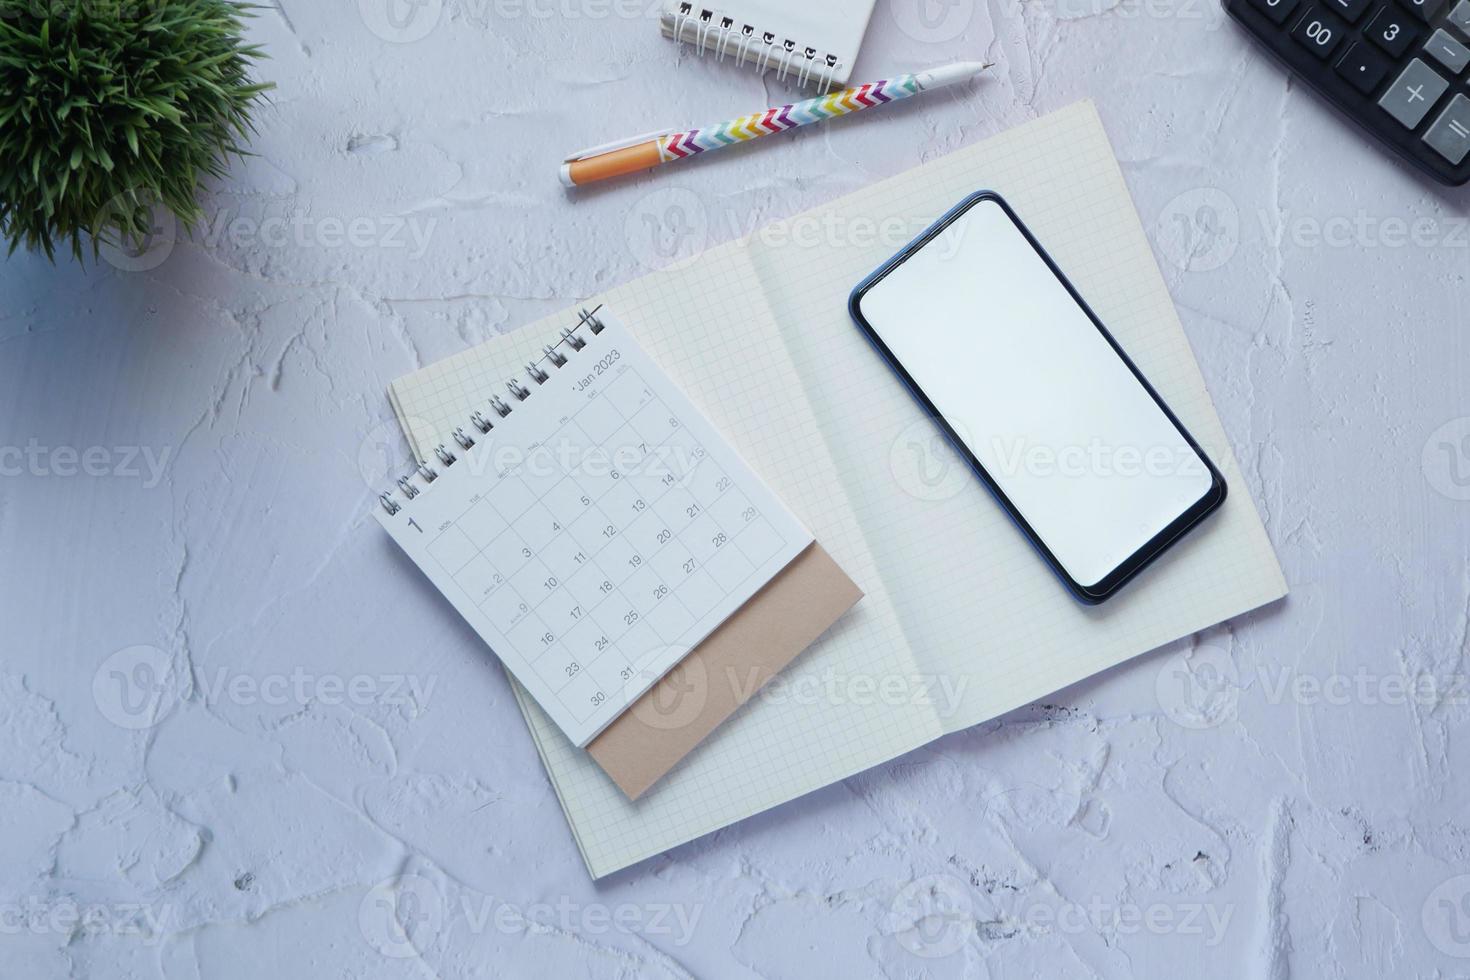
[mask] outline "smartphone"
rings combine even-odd
[[[1007,203],[997,194],[984,190],[964,200],[855,288],[848,304],[854,321],[1073,595],[1090,605],[1107,599],[1224,502],[1227,488],[1219,472]]]

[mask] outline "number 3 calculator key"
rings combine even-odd
[[[1395,58],[1399,58],[1423,35],[1395,6],[1390,5],[1378,13],[1369,24],[1366,34],[1371,42]]]

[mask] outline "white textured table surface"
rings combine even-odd
[[[984,54],[999,65],[970,95],[945,93],[570,201],[554,181],[564,151],[668,123],[703,123],[788,99],[789,88],[676,51],[657,35],[653,0],[286,0],[253,22],[277,86],[249,158],[206,194],[207,226],[173,248],[81,267],[16,254],[0,270],[0,975],[13,977],[502,976],[1456,977],[1470,975],[1470,403],[1465,196],[1441,192],[1388,161],[1259,55],[1208,0],[880,0],[855,79]],[[590,884],[504,680],[473,636],[438,604],[399,602],[405,568],[369,516],[375,490],[404,454],[383,390],[392,378],[641,272],[665,249],[720,241],[1083,97],[1096,99],[1218,405],[1294,592],[1282,603],[599,883]]]

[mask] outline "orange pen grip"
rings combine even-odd
[[[565,175],[571,184],[580,185],[621,176],[656,166],[663,162],[657,140],[650,141],[600,154],[589,158],[572,161],[565,165]]]

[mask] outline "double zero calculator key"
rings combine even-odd
[[[1391,5],[1378,13],[1370,23],[1366,31],[1367,38],[1375,45],[1395,58],[1399,58],[1423,37],[1422,33],[1407,17]]]
[[[1322,6],[1312,6],[1301,19],[1291,33],[1296,41],[1320,59],[1327,59],[1339,45],[1345,32],[1341,22],[1324,12]]]

